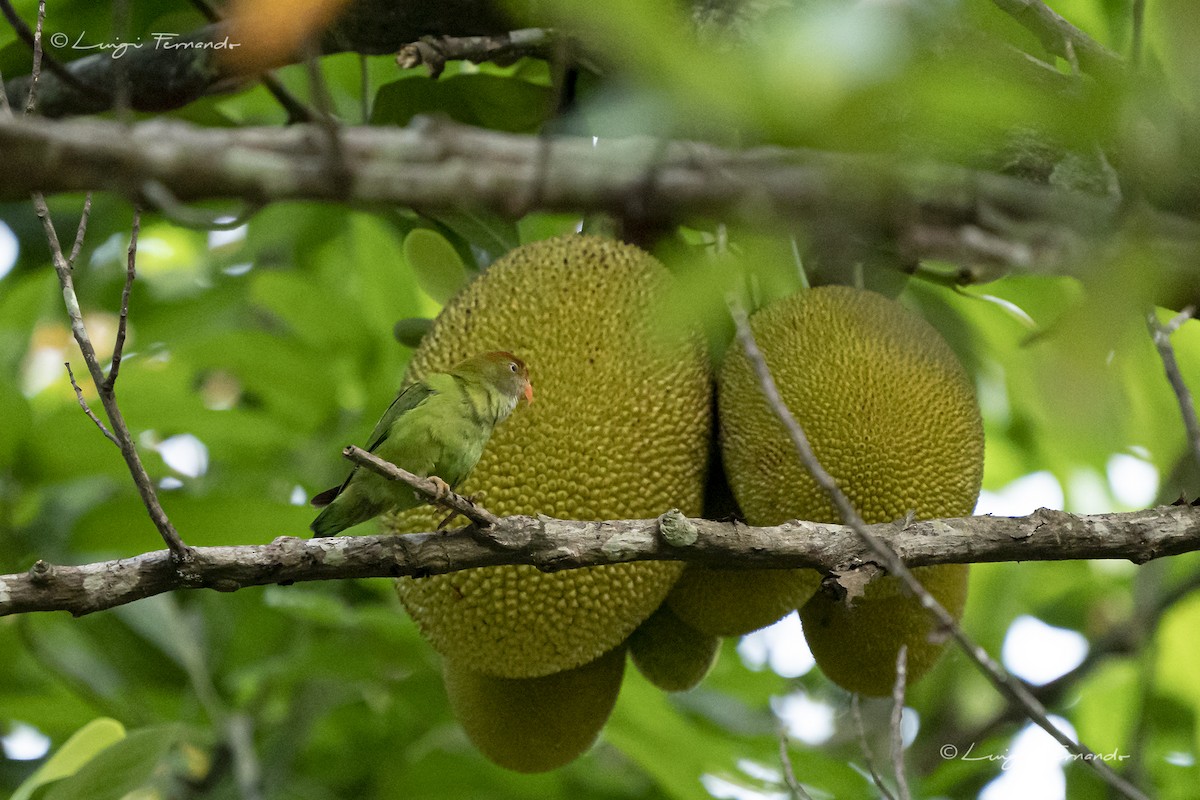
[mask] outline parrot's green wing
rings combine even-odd
[[[394,423],[407,412],[415,408],[436,392],[424,382],[418,382],[402,390],[384,413],[373,430],[368,440],[367,450],[374,453],[379,445],[386,440]]]
[[[422,381],[411,385],[400,392],[377,423],[368,440],[367,451],[374,452],[387,438],[394,422],[436,393],[433,389]],[[312,498],[311,505],[318,507],[326,506],[334,500],[345,488],[358,469],[357,465],[342,484],[323,491]]]

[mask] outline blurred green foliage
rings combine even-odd
[[[814,796],[875,797],[847,696],[814,671],[788,679],[743,658],[729,641],[715,671],[695,692],[665,697],[632,671],[599,746],[578,762],[548,776],[516,776],[490,765],[472,749],[448,712],[435,655],[402,612],[386,580],[166,595],[74,621],[59,613],[0,619],[0,738],[29,726],[48,738],[49,755],[0,758],[0,792],[47,800],[108,797],[419,798],[690,798],[731,795],[731,786],[777,798],[784,790],[773,700],[799,692],[832,714],[831,736],[820,745],[791,744],[792,768]],[[382,57],[332,56],[320,61],[335,113],[348,122],[399,126],[431,113],[504,131],[692,136],[730,145],[760,142],[956,161],[1026,176],[1070,172],[1072,185],[1104,186],[1096,148],[1167,174],[1178,155],[1169,136],[1131,139],[1123,125],[1142,99],[1083,81],[991,3],[745,3],[745,14],[723,15],[738,4],[714,3],[695,37],[682,4],[562,0],[552,5],[559,20],[589,43],[611,74],[579,76],[575,107],[551,123],[559,99],[547,65],[527,59],[505,68],[452,63],[437,82]],[[340,447],[361,440],[396,390],[410,351],[392,336],[397,321],[430,318],[457,286],[516,244],[576,228],[575,215],[533,213],[512,222],[465,207],[451,215],[295,203],[263,208],[232,234],[190,230],[155,212],[144,216],[119,398],[168,513],[191,545],[247,544],[308,532],[307,496],[344,476]],[[878,283],[938,325],[977,379],[988,432],[985,489],[998,493],[1026,474],[1044,471],[1063,487],[1066,508],[1091,511],[1127,508],[1111,476],[1113,455],[1135,455],[1161,475],[1161,500],[1197,493],[1196,470],[1186,466],[1178,409],[1141,318],[1164,273],[1133,237],[1069,277],[1023,274],[959,290],[919,278]],[[1118,766],[1162,798],[1194,797],[1200,729],[1196,597],[1167,606],[1172,588],[1194,579],[1196,557],[1138,568],[1080,562],[976,566],[966,628],[997,654],[1014,619],[1026,614],[1081,633],[1107,654],[1051,704],[1097,752],[1129,754]],[[43,233],[29,204],[7,204],[0,215],[19,245],[14,268],[0,279],[0,573],[25,570],[38,558],[69,564],[136,554],[161,546],[117,452],[79,410],[61,362],[86,375],[67,326]],[[659,242],[660,254],[681,277],[679,297],[663,318],[704,323],[717,358],[730,337],[722,296],[733,288],[756,306],[801,287],[820,231],[728,231],[729,252],[714,258],[715,224],[698,219]],[[1004,754],[1019,727],[963,655],[954,651],[908,697],[921,722],[907,759],[915,796],[971,797],[1002,773],[998,761],[942,758],[945,743]],[[132,213],[124,199],[98,195],[74,276],[88,324],[103,359],[112,349]],[[1144,52],[1153,89],[1195,106],[1198,30],[1188,2],[1150,3]],[[195,102],[171,115],[206,125],[281,125],[287,115],[260,85]],[[1057,0],[1053,7],[1107,46],[1130,51],[1131,0]],[[101,43],[114,31],[109,5],[67,0],[51,5],[46,28]],[[129,5],[129,37],[201,24],[187,5],[150,0]],[[1200,390],[1200,323],[1190,321],[1173,337],[1186,381]],[[876,760],[886,773],[888,703],[867,703],[863,711]],[[8,78],[28,71],[28,49],[0,28],[0,72]],[[169,464],[161,445],[183,435],[202,444],[203,464]],[[83,199],[64,195],[50,201],[60,236],[69,242]],[[1066,767],[1068,797],[1095,797],[1101,790],[1081,764]],[[305,68],[280,69],[280,81],[306,102],[313,94]],[[1046,60],[1052,73],[1031,78],[1019,50]],[[36,2],[16,0],[17,13],[32,20]],[[68,48],[51,51],[64,61],[85,54]],[[240,211],[211,203],[213,215]]]

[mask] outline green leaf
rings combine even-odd
[[[460,290],[468,281],[466,266],[453,245],[442,234],[427,228],[416,228],[405,238],[403,248],[405,259],[412,270],[421,289],[434,300],[444,304]]]
[[[180,738],[181,730],[178,725],[164,725],[139,730],[129,734],[120,741],[103,750],[73,775],[49,787],[42,800],[121,800],[130,792],[152,786],[165,760]]]
[[[446,233],[455,235],[464,240],[475,257],[475,263],[471,269],[482,270],[498,258],[519,246],[522,242],[518,224],[486,210],[461,208],[449,211],[424,212],[423,216],[444,228]]]
[[[406,318],[397,321],[393,327],[393,334],[397,341],[407,347],[415,349],[419,346],[421,341],[432,327],[432,320],[427,318]]]
[[[116,720],[104,716],[93,720],[73,734],[54,754],[17,788],[10,800],[28,800],[37,788],[73,775],[102,751],[123,739],[126,734],[124,726]]]

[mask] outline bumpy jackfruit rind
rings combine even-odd
[[[448,659],[443,662],[443,677],[452,709],[471,742],[492,762],[502,767],[522,773],[539,773],[559,768],[574,760],[591,747],[611,713],[618,695],[625,668],[625,648],[623,644],[584,666],[536,678],[502,678],[478,671]]]
[[[946,635],[914,596],[907,593],[898,578],[885,576],[868,583],[863,596],[856,599],[851,607],[823,591],[816,593],[799,611],[806,640],[817,663],[825,675],[846,690],[870,696],[892,695],[896,677],[895,666],[901,644],[907,644],[906,663],[906,680],[909,685],[916,682],[935,665],[943,653]],[[913,569],[914,574],[938,601],[956,618],[961,618],[967,594],[969,568],[965,565],[939,565]]]
[[[868,523],[890,521],[914,512],[917,518],[966,515],[972,512],[981,485],[984,447],[981,419],[970,381],[949,347],[932,326],[900,305],[879,295],[845,287],[823,287],[782,299],[752,316],[750,324],[788,408],[804,428],[822,465],[832,474]],[[839,518],[829,499],[799,462],[789,437],[763,397],[747,359],[740,350],[731,350],[718,378],[722,452],[733,491],[751,524],[772,525],[794,518],[834,522]],[[914,676],[931,666],[941,646],[922,651],[928,639],[920,631],[926,613],[905,596],[887,600],[890,578],[867,594],[892,608],[895,620],[880,628],[869,620],[888,618],[884,612],[862,611],[863,624],[826,625],[817,662],[828,675],[886,674],[903,639],[914,652]],[[949,603],[960,610],[965,599],[966,570],[949,570],[944,580]],[[819,592],[806,605],[813,614],[825,601]],[[866,666],[864,658],[891,656],[887,664]],[[878,639],[875,649],[854,646],[869,635]],[[842,627],[859,639],[839,645]],[[858,606],[844,611],[849,619],[859,615]],[[954,594],[961,582],[961,598]]]
[[[664,604],[635,630],[628,640],[631,659],[640,672],[654,685],[666,691],[676,692],[690,690],[700,683],[716,663],[719,653],[720,639],[716,636],[703,633],[687,625],[674,614],[668,605]]]
[[[973,510],[982,479],[983,451],[982,422],[970,380],[945,341],[931,325],[896,302],[874,293],[836,285],[798,293],[761,309],[750,318],[751,328],[787,406],[806,432],[818,461],[833,475],[867,523],[893,521],[914,510],[918,519],[967,515]],[[757,525],[774,525],[795,518],[836,523],[840,519],[829,498],[801,464],[786,430],[771,410],[743,351],[732,347],[721,369],[718,382],[722,450],[730,483],[748,522]]]
[[[658,323],[672,277],[660,263],[636,247],[596,237],[568,236],[525,245],[498,261],[445,307],[411,362],[406,381],[411,382],[477,352],[502,348],[520,355],[529,366],[537,402],[519,409],[497,430],[462,493],[482,492],[487,508],[498,514],[537,514],[576,519],[648,518],[674,506],[689,515],[700,512],[711,417],[710,382],[704,344],[698,336],[660,331]],[[621,642],[658,607],[683,568],[676,562],[639,562],[546,574],[527,566],[486,568],[421,579],[399,579],[397,593],[425,635],[443,655],[507,677],[532,677],[565,670],[587,662]],[[419,508],[390,523],[397,532],[431,530],[437,513]]]
[[[790,613],[808,600],[820,583],[820,575],[816,570],[802,569],[717,570],[693,564],[687,566],[667,598],[667,604],[680,619],[697,630],[716,636],[740,636],[770,625]]]

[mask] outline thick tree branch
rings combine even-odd
[[[220,58],[230,45],[227,27],[219,23],[196,28],[169,40],[145,38],[140,48],[130,48],[118,61],[107,51],[64,63],[67,77],[45,72],[40,78],[43,87],[38,111],[50,117],[101,112],[112,108],[123,73],[129,78],[129,106],[138,111],[163,111],[179,108],[203,96],[229,88],[245,78],[228,74]],[[424,36],[476,36],[501,35],[515,27],[512,12],[520,10],[521,2],[499,3],[494,0],[444,0],[434,3],[411,0],[354,0],[323,38],[322,53],[353,51],[366,54],[387,54]],[[21,76],[9,82],[8,97],[25,98],[31,77]],[[56,20],[56,27],[70,45],[85,32],[70,29],[70,20]],[[303,107],[291,106],[288,113],[295,116]],[[96,45],[96,41],[83,41],[82,45]]]
[[[188,575],[180,575],[167,551],[157,551],[130,558],[76,566],[55,566],[39,560],[28,572],[0,576],[0,615],[65,609],[79,616],[181,588],[206,588],[228,591],[266,584],[376,577],[423,576],[498,564],[527,564],[549,571],[644,560],[680,560],[724,568],[811,568],[842,571],[880,562],[849,526],[798,521],[761,529],[738,523],[686,518],[670,512],[658,520],[570,521],[518,516],[500,519],[484,540],[472,531],[311,539],[282,537],[267,545],[192,548],[193,563]],[[1200,550],[1200,507],[1179,505],[1126,513],[1083,516],[1042,509],[1021,519],[988,516],[868,526],[910,567],[935,564],[1088,559],[1127,559],[1135,562]]]
[[[342,128],[339,138],[345,160],[345,181],[330,181],[324,134],[318,127],[207,129],[162,119],[124,126],[100,120],[0,120],[0,152],[5,152],[7,169],[0,183],[0,199],[17,199],[36,189],[50,193],[101,189],[120,192],[143,202],[152,202],[155,187],[181,200],[239,198],[254,204],[299,199],[398,204],[434,210],[478,206],[515,217],[527,211],[530,197],[544,210],[600,211],[631,218],[684,219],[712,215],[752,223],[849,220],[867,230],[892,231],[903,250],[917,257],[1024,268],[1079,269],[1128,219],[1176,270],[1197,271],[1192,255],[1200,245],[1200,223],[1147,210],[1130,215],[1116,200],[1033,185],[1022,180],[947,165],[901,163],[885,157],[766,147],[737,151],[700,143],[632,138],[594,142],[590,137],[542,137],[507,134],[424,120],[402,129]]]

